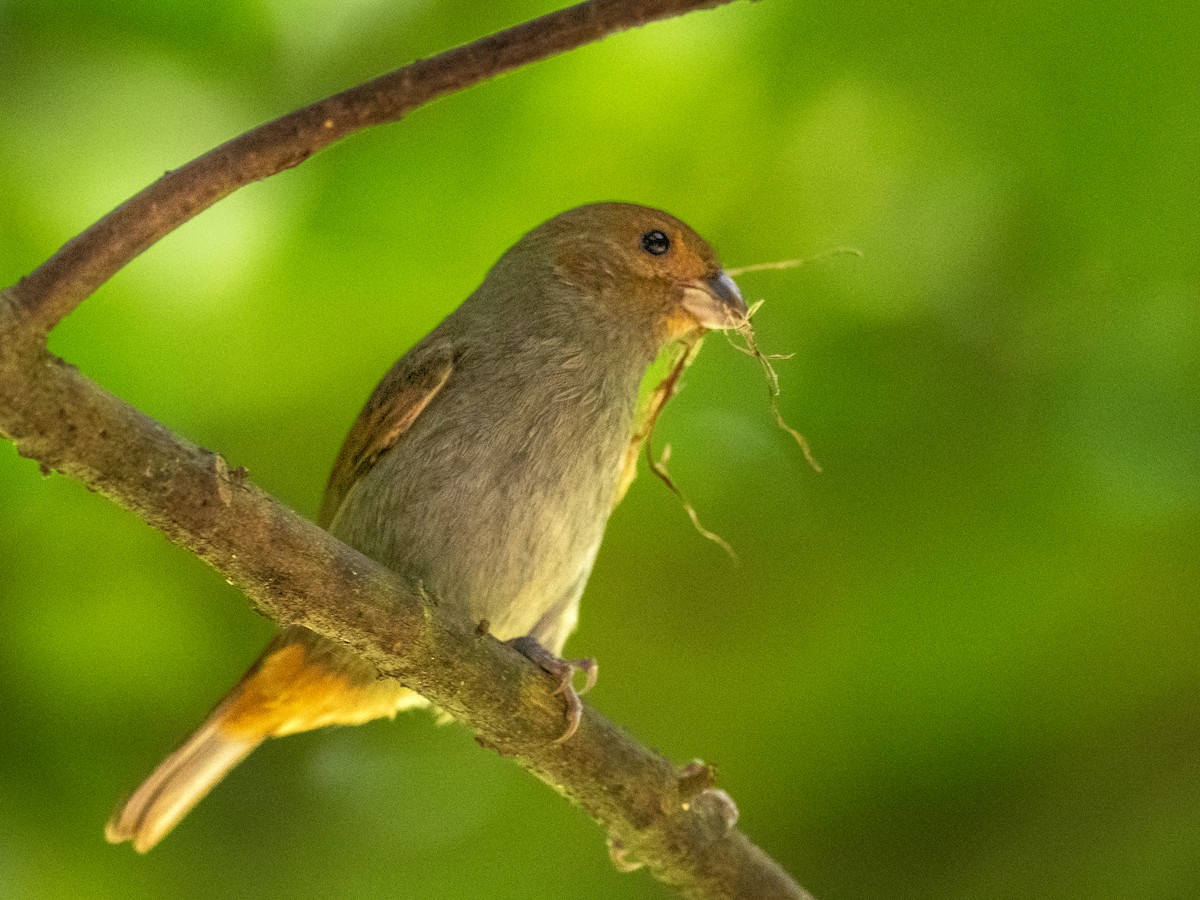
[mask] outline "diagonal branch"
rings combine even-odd
[[[15,441],[21,454],[81,481],[127,508],[200,557],[243,590],[257,610],[282,624],[299,624],[346,645],[474,729],[481,744],[511,758],[585,810],[605,828],[612,842],[686,897],[798,900],[809,897],[785,872],[734,827],[722,794],[703,790],[712,784],[711,772],[682,772],[586,706],[578,733],[562,745],[553,742],[562,730],[562,699],[553,694],[554,681],[514,651],[434,607],[418,588],[348,547],[263,492],[217,455],[183,440],[42,349],[24,353],[8,352],[18,326],[4,295],[0,296],[0,433]]]
[[[438,98],[465,89],[503,73],[604,38],[610,34],[694,10],[727,4],[732,0],[589,0],[409,65],[319,101],[252,130],[166,174],[70,241],[13,288],[13,299],[35,333],[45,334],[132,259],[170,232],[237,189],[297,165],[326,146],[366,127],[397,121],[407,113]]]
[[[159,180],[70,242],[19,284],[0,292],[0,435],[15,442],[21,454],[80,480],[163,531],[171,540],[201,557],[244,591],[256,609],[282,624],[299,624],[348,646],[476,731],[480,743],[514,760],[597,819],[620,854],[644,862],[655,877],[693,899],[748,898],[802,900],[810,895],[734,827],[732,802],[712,786],[711,769],[692,766],[681,772],[588,707],[573,740],[556,745],[563,710],[544,673],[496,640],[434,606],[421,590],[311,524],[249,482],[243,469],[231,469],[220,456],[189,443],[94,383],[45,349],[45,336],[57,322],[137,254],[179,225],[241,186],[297,164],[332,141],[368,125],[395,120],[417,106],[507,70],[638,24],[728,0],[592,0],[412,65],[253,130]]]

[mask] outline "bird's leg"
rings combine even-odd
[[[599,669],[594,658],[562,659],[545,649],[533,636],[525,635],[505,642],[545,671],[560,680],[554,693],[562,695],[566,704],[568,724],[566,730],[554,743],[562,743],[569,739],[577,730],[582,714],[582,704],[579,698],[595,685]],[[585,674],[585,684],[581,690],[575,691],[573,679],[576,670]]]

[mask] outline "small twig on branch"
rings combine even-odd
[[[657,879],[696,899],[804,900],[810,896],[736,828],[733,802],[719,790],[697,789],[695,766],[680,771],[587,707],[576,735],[563,745],[552,742],[561,730],[561,704],[541,671],[505,645],[431,606],[420,590],[310,523],[247,481],[245,472],[174,434],[47,352],[44,338],[59,320],[149,245],[237,188],[295,165],[342,136],[374,124],[393,121],[424,103],[522,65],[649,21],[730,1],[720,0],[591,0],[411,65],[255,129],[163,177],[71,241],[25,279],[0,293],[0,433],[42,466],[74,477],[132,511],[240,586],[256,609],[283,625],[298,624],[341,642],[475,730],[480,743],[514,760],[597,819],[624,857],[644,864]]]

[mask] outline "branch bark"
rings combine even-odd
[[[171,540],[201,557],[243,590],[258,611],[282,624],[300,624],[348,646],[473,729],[480,743],[514,760],[597,819],[616,846],[686,897],[710,900],[721,898],[809,898],[786,872],[734,828],[731,802],[712,787],[711,770],[693,767],[683,772],[587,707],[577,734],[563,745],[552,743],[561,730],[562,706],[543,673],[514,651],[433,605],[420,589],[335,539],[259,489],[220,456],[188,442],[100,387],[46,349],[45,338],[56,323],[143,249],[237,188],[295,165],[341,137],[370,125],[393,121],[422,104],[505,71],[643,23],[730,0],[592,0],[418,62],[250,131],[160,179],[72,240],[19,283],[0,292],[0,434],[15,442],[21,454],[78,479],[163,531]]]

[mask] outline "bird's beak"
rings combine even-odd
[[[703,328],[714,330],[725,330],[744,323],[747,313],[747,306],[732,278],[721,269],[708,278],[688,283],[684,288],[681,305]]]

